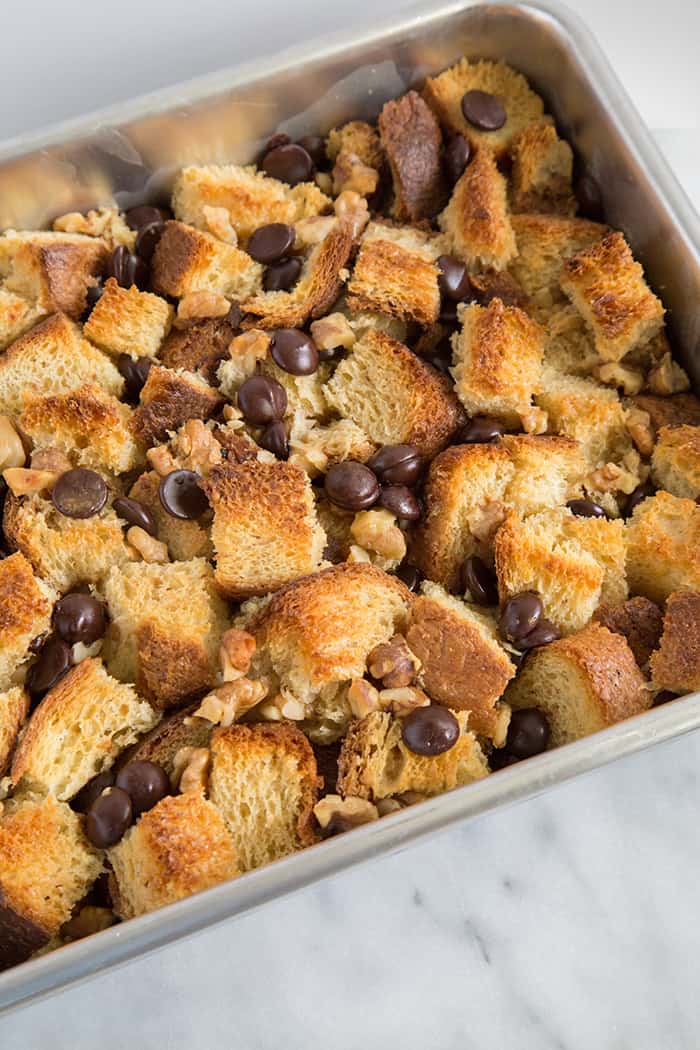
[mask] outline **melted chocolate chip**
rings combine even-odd
[[[505,427],[500,421],[487,417],[474,417],[460,430],[459,439],[461,443],[492,443],[496,441],[506,432]]]
[[[404,485],[390,485],[381,487],[378,503],[383,507],[395,514],[397,518],[408,521],[417,521],[421,515],[421,507],[419,501],[410,489]]]
[[[376,502],[379,496],[380,487],[375,474],[366,465],[353,461],[344,461],[331,467],[326,474],[324,484],[326,496],[332,503],[345,509],[357,511],[368,509]]]
[[[536,626],[524,637],[514,642],[517,648],[522,652],[526,652],[534,648],[541,647],[559,639],[561,637],[560,633],[554,624],[549,620],[542,616]]]
[[[654,494],[656,490],[650,482],[643,482],[635,488],[626,501],[624,508],[624,516],[627,518],[631,517],[636,507],[646,499]]]
[[[533,592],[522,592],[508,600],[503,607],[499,620],[499,629],[502,637],[511,642],[518,643],[534,630],[543,615],[543,609],[542,602],[538,595]]]
[[[242,384],[238,391],[238,406],[246,421],[255,425],[264,426],[269,423],[281,420],[287,408],[287,396],[284,387],[275,379],[261,375],[253,375]]]
[[[422,459],[419,452],[413,445],[408,444],[384,445],[369,460],[367,465],[377,476],[383,485],[397,485],[412,486],[418,481],[422,468]]]
[[[164,229],[164,223],[159,221],[145,226],[141,229],[138,235],[135,246],[136,252],[139,257],[147,262],[151,260]]]
[[[444,165],[448,178],[455,184],[464,172],[470,159],[470,148],[468,140],[462,135],[456,134],[450,140],[444,152]]]
[[[55,603],[52,616],[53,626],[58,636],[71,646],[78,643],[88,646],[104,636],[107,625],[106,611],[103,603],[90,595],[78,592],[66,595]]]
[[[259,440],[260,446],[270,452],[281,460],[287,460],[289,453],[289,445],[285,427],[283,421],[275,421],[268,424],[265,429]]]
[[[293,245],[295,240],[295,228],[287,224],[277,222],[268,224],[258,228],[254,231],[248,242],[247,249],[248,254],[259,263],[266,265],[276,262],[286,255]]]
[[[63,640],[55,635],[50,635],[46,640],[39,651],[36,661],[30,666],[26,679],[26,688],[33,698],[39,698],[55,686],[58,681],[67,673],[71,665],[71,647]]]
[[[86,519],[95,515],[104,507],[108,497],[108,488],[103,478],[94,471],[83,468],[74,468],[61,474],[54,485],[51,494],[52,501],[56,509],[65,516],[77,519]]]
[[[192,471],[179,469],[170,473],[161,479],[159,486],[159,495],[160,501],[167,513],[176,518],[183,520],[192,520],[198,518],[210,508],[206,495],[200,485],[200,476]]]
[[[269,175],[292,186],[308,180],[312,176],[314,166],[311,156],[302,146],[292,143],[288,143],[271,148],[262,159],[262,169]]]
[[[438,282],[439,288],[442,296],[451,301],[460,302],[471,296],[471,285],[466,265],[454,256],[442,255],[437,258],[437,264],[440,271]]]
[[[116,514],[130,525],[142,528],[151,536],[157,536],[157,523],[152,513],[143,503],[128,497],[119,497],[113,500],[113,508]]]
[[[154,762],[135,760],[122,767],[117,774],[115,784],[129,795],[135,815],[148,811],[170,792],[170,783],[169,778],[162,766]]]
[[[498,604],[498,591],[495,573],[478,556],[472,555],[465,560],[462,571],[462,581],[464,590],[469,593],[473,603],[485,606],[492,606]]]
[[[133,817],[133,809],[130,796],[123,790],[117,787],[109,787],[104,794],[98,796],[87,811],[85,828],[88,839],[97,848],[106,849],[114,845],[121,839],[132,823]]]
[[[543,712],[535,708],[523,708],[512,712],[505,745],[506,751],[520,760],[529,758],[542,752],[546,749],[550,735],[550,729],[548,719]]]
[[[300,259],[295,257],[281,258],[278,262],[267,267],[263,276],[263,289],[268,292],[277,291],[286,291],[290,289],[296,284],[302,269],[302,263]]]
[[[406,586],[409,590],[413,592],[417,591],[423,578],[419,571],[414,566],[407,563],[403,563],[396,569],[396,575]]]
[[[126,211],[125,216],[126,221],[132,230],[140,231],[149,226],[157,223],[162,225],[167,221],[172,218],[171,212],[167,209],[157,207],[149,205],[140,205]]]
[[[433,704],[427,707],[416,708],[403,720],[402,737],[404,744],[415,754],[431,757],[444,753],[454,746],[460,736],[459,723],[450,710],[441,706]]]
[[[105,273],[105,277],[114,277],[119,285],[125,288],[130,288],[134,284],[141,290],[145,290],[148,286],[150,277],[148,265],[137,255],[130,253],[126,246],[120,244],[113,251],[108,261]]]
[[[93,777],[78,793],[72,800],[70,804],[72,809],[76,812],[82,813],[86,813],[95,800],[100,796],[105,789],[114,785],[115,773],[111,769],[102,772]]]
[[[572,499],[567,502],[566,506],[571,510],[574,515],[584,517],[599,517],[603,518],[608,517],[603,507],[591,500],[587,499]]]
[[[323,137],[314,134],[310,134],[300,138],[297,144],[305,150],[309,155],[317,168],[323,167],[327,163],[327,158],[325,148],[325,143]]]
[[[151,358],[145,356],[134,359],[126,353],[121,353],[117,360],[117,368],[125,380],[124,399],[128,404],[136,404],[139,400],[141,392],[154,362]]]
[[[300,329],[292,328],[285,328],[274,331],[270,347],[271,355],[276,364],[284,371],[293,375],[311,375],[317,370],[319,360],[317,348],[312,338]]]

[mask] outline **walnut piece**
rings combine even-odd
[[[625,395],[631,396],[640,392],[644,384],[644,377],[638,370],[626,367],[619,363],[609,362],[593,368],[593,374],[604,384],[620,388]]]
[[[70,212],[58,217],[53,224],[53,229],[57,231],[103,238],[110,246],[123,245],[133,252],[137,236],[137,231],[130,228],[122,215],[116,207],[106,207],[88,211],[86,215],[79,212]]]
[[[211,429],[200,419],[189,419],[183,426],[179,432],[175,442],[180,466],[207,477],[212,468],[222,462],[222,447],[215,437]]]
[[[155,471],[163,478],[177,468],[177,463],[170,450],[166,445],[159,445],[148,450],[146,454],[148,461]]]
[[[295,241],[294,248],[300,251],[318,244],[322,242],[335,226],[337,221],[335,216],[325,216],[315,215],[299,220],[295,225]]]
[[[355,192],[365,197],[370,196],[375,192],[379,181],[379,174],[377,170],[365,164],[358,155],[349,151],[343,150],[338,155],[332,170],[333,188],[333,194],[338,195],[344,191],[350,191]]]
[[[316,172],[314,179],[315,183],[323,193],[329,196],[332,194],[332,179],[329,173],[325,172]]]
[[[303,721],[308,715],[307,706],[297,698],[282,691],[257,708],[263,720],[276,722],[286,719],[293,721]]]
[[[228,348],[230,360],[223,361],[219,368],[219,374],[224,392],[232,395],[235,389],[255,372],[258,361],[262,361],[267,355],[271,340],[270,334],[260,329],[254,328],[233,337]]]
[[[26,453],[21,439],[10,418],[6,415],[0,415],[0,471],[10,468],[22,468],[26,461]]]
[[[254,680],[244,677],[240,677],[217,687],[203,698],[198,709],[194,713],[195,717],[203,718],[213,723],[227,727],[261,702],[267,694],[267,684],[261,680]]]
[[[236,247],[238,242],[237,233],[230,220],[230,214],[227,208],[204,205],[202,210],[205,221],[210,232],[219,239]]]
[[[354,346],[356,339],[355,333],[344,314],[337,312],[315,321],[310,326],[311,335],[316,345],[319,350],[329,350],[339,346],[350,349]]]
[[[245,630],[230,628],[222,635],[219,652],[219,656],[224,682],[231,682],[247,674],[256,648],[256,639]]]
[[[636,464],[626,457],[622,464],[617,464],[610,462],[592,472],[584,481],[585,486],[591,490],[603,493],[621,492],[627,495],[631,494],[640,483],[641,478]]]
[[[494,500],[487,503],[483,509],[479,520],[473,523],[470,528],[475,538],[490,545],[497,531],[506,519],[508,508],[504,501]]]
[[[169,553],[167,545],[153,537],[140,526],[131,526],[126,533],[126,540],[130,545],[141,557],[143,561],[151,564],[166,563],[170,561]]]
[[[521,413],[521,421],[523,429],[526,433],[538,435],[546,433],[548,425],[548,414],[543,410],[538,407],[533,406],[525,412]]]
[[[366,551],[373,552],[392,562],[400,562],[406,554],[406,543],[403,533],[396,523],[395,514],[384,508],[376,510],[361,511],[356,514],[350,527],[350,531],[357,544]]]
[[[429,706],[431,701],[427,694],[420,688],[408,686],[397,688],[387,688],[379,691],[379,702],[382,709],[389,710],[398,717],[403,717],[409,714],[414,708]]]
[[[686,391],[690,388],[690,382],[686,373],[672,358],[670,353],[666,353],[662,358],[658,366],[650,371],[647,377],[648,386],[651,392],[661,396],[665,396]]]
[[[349,796],[342,798],[338,795],[327,795],[314,806],[313,812],[322,830],[328,834],[332,834],[348,830],[352,828],[379,819],[379,813],[376,806],[367,800],[354,796]]]
[[[626,428],[635,446],[641,455],[648,457],[652,454],[655,440],[650,414],[643,410],[635,407],[629,410],[626,417]]]
[[[209,749],[204,747],[182,747],[176,753],[173,760],[173,771],[171,777],[172,787],[182,793],[197,792],[205,792],[208,785],[208,779],[211,766],[211,753]]]
[[[368,206],[364,197],[352,190],[343,190],[334,202],[334,210],[337,217],[350,222],[354,239],[357,240],[369,221],[370,216]]]
[[[219,293],[203,290],[188,293],[180,299],[174,324],[178,328],[187,327],[191,322],[199,320],[225,317],[229,312],[231,305],[228,299]]]
[[[421,662],[410,649],[404,637],[400,634],[395,634],[389,642],[377,645],[370,653],[367,660],[367,667],[372,677],[382,682],[386,689],[392,689],[411,685],[421,668]]]
[[[379,693],[375,686],[364,679],[353,679],[348,689],[347,698],[352,713],[355,718],[362,719],[372,712],[380,710]]]
[[[10,491],[16,496],[20,496],[45,491],[50,491],[60,475],[58,471],[38,470],[31,468],[14,467],[4,470],[2,475]]]

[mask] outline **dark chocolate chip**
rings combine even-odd
[[[128,497],[119,497],[113,500],[113,508],[116,514],[130,525],[142,528],[151,536],[157,536],[157,524],[152,512],[143,503]]]
[[[124,399],[128,404],[136,404],[139,400],[141,391],[148,377],[149,372],[154,362],[151,358],[143,356],[135,359],[123,352],[117,359],[117,368],[125,380]]]
[[[333,813],[325,827],[321,829],[322,838],[326,839],[346,832],[352,830],[358,826],[358,823],[351,820],[348,817],[338,813]]]
[[[423,578],[418,570],[414,566],[407,563],[403,563],[396,569],[396,575],[406,586],[409,590],[413,592],[417,591]]]
[[[190,470],[178,469],[170,473],[161,479],[159,486],[159,495],[160,501],[167,513],[176,518],[183,520],[192,520],[198,518],[210,508],[206,495],[200,485],[201,477]]]
[[[588,517],[608,517],[603,507],[591,500],[587,499],[573,499],[568,501],[566,505],[572,512],[575,516]]]
[[[288,143],[271,148],[262,159],[262,168],[268,175],[292,186],[308,180],[313,172],[313,162],[311,156],[302,146],[292,143]]]
[[[130,288],[134,283],[141,291],[148,287],[150,277],[148,265],[138,256],[129,252],[125,245],[119,245],[113,251],[108,261],[105,273],[105,277],[113,277],[121,287]]]
[[[247,249],[248,254],[259,263],[267,265],[276,262],[287,254],[295,242],[295,228],[285,223],[275,222],[257,228],[253,233],[248,242]]]
[[[471,296],[471,286],[466,265],[454,256],[442,255],[437,258],[437,264],[440,271],[438,283],[441,294],[444,298],[454,302],[461,302]]]
[[[281,420],[287,408],[287,395],[283,386],[276,380],[270,377],[256,374],[248,378],[239,388],[237,397],[239,408],[248,423],[263,426],[271,422]]]
[[[90,595],[78,592],[68,594],[55,603],[52,616],[53,626],[58,636],[71,646],[78,643],[88,646],[104,636],[107,625],[106,613],[104,604]]]
[[[458,322],[457,313],[457,304],[454,300],[447,298],[443,298],[441,301],[439,320],[444,324],[455,326]]]
[[[519,759],[526,759],[541,753],[546,749],[550,735],[550,729],[548,720],[545,714],[537,708],[523,708],[512,712],[506,739],[505,748],[512,755]]]
[[[319,361],[329,361],[338,362],[347,355],[347,350],[342,344],[334,347],[321,350],[319,348],[318,353]]]
[[[470,148],[468,140],[462,134],[455,134],[450,140],[444,152],[444,166],[449,179],[455,184],[464,172],[470,159]]]
[[[554,641],[558,640],[561,636],[560,632],[552,622],[544,617],[541,617],[534,629],[524,637],[514,643],[519,650],[523,652],[549,644]]]
[[[49,635],[49,631],[45,631],[33,638],[28,647],[29,652],[36,654],[40,651],[42,647]]]
[[[543,608],[541,599],[533,592],[527,591],[516,595],[508,600],[504,605],[499,618],[499,629],[502,637],[511,642],[521,642],[528,634],[534,630],[543,615]]]
[[[317,168],[323,167],[326,163],[327,159],[324,140],[320,135],[310,134],[300,138],[297,144],[305,150],[309,155]]]
[[[173,217],[169,210],[149,205],[140,205],[126,211],[125,216],[126,221],[130,228],[139,232],[143,229],[149,226],[157,223],[161,225]]]
[[[270,346],[271,357],[283,371],[293,375],[311,375],[317,370],[319,360],[317,348],[312,338],[300,329],[292,328],[277,329],[273,334]]]
[[[51,492],[51,498],[54,506],[63,515],[77,519],[86,519],[95,515],[104,507],[108,497],[108,487],[103,478],[96,472],[85,468],[74,468],[61,474],[55,483]]]
[[[170,794],[170,783],[169,778],[162,766],[152,761],[135,760],[122,767],[117,774],[115,782],[116,786],[126,792],[130,797],[135,815],[146,812],[155,806],[161,799]]]
[[[281,460],[287,460],[289,453],[289,445],[285,426],[282,421],[275,421],[268,424],[265,429],[259,440],[259,444],[265,449]]]
[[[420,454],[415,446],[410,444],[384,445],[369,460],[367,465],[377,476],[383,485],[402,485],[411,486],[416,483],[420,475],[423,463]]]
[[[86,307],[81,319],[84,323],[89,317],[96,304],[102,296],[104,292],[104,287],[101,279],[97,278],[94,284],[88,286],[86,294]]]
[[[162,222],[154,222],[140,229],[136,242],[135,247],[137,255],[143,260],[149,262],[152,258],[158,243],[163,233],[164,225]]]
[[[131,799],[128,793],[117,787],[110,787],[95,799],[87,812],[85,828],[88,839],[97,848],[106,849],[116,844],[123,836],[133,822],[133,809]]]
[[[404,485],[390,485],[381,487],[378,504],[395,514],[397,518],[409,521],[417,521],[421,515],[421,507],[419,501],[410,489]]]
[[[506,432],[506,428],[500,421],[487,417],[477,417],[472,418],[460,431],[459,437],[460,443],[492,443],[496,441]]]
[[[635,508],[641,504],[648,497],[653,496],[656,490],[649,481],[640,483],[629,496],[626,501],[624,507],[624,516],[627,518],[631,517]]]
[[[479,90],[470,90],[465,93],[461,101],[461,109],[466,120],[476,128],[483,131],[494,131],[500,129],[505,124],[507,117],[506,111],[502,101],[499,97],[487,92]]]
[[[324,485],[327,498],[336,505],[349,510],[360,511],[370,508],[378,500],[380,487],[374,472],[363,464],[355,461],[345,461],[330,467],[326,474]]]
[[[655,707],[661,706],[674,700],[678,699],[678,694],[672,692],[667,690],[663,690],[655,695],[652,706]]]
[[[450,710],[439,705],[433,704],[426,707],[416,708],[403,720],[402,731],[403,742],[415,754],[431,757],[444,753],[454,746],[460,735],[459,723]]]
[[[497,771],[519,762],[520,759],[506,750],[504,747],[500,749],[494,749],[491,754],[489,760],[490,767],[492,771]]]
[[[70,802],[71,807],[75,812],[86,813],[95,800],[100,796],[105,789],[114,786],[115,774],[111,768],[98,774],[89,781],[84,786]]]
[[[580,215],[594,221],[602,221],[604,217],[602,194],[598,183],[592,175],[585,173],[575,182],[574,192],[578,205]]]
[[[71,647],[63,640],[55,635],[50,635],[41,647],[36,660],[29,669],[26,679],[26,687],[31,696],[36,699],[42,696],[52,688],[67,672],[71,666]]]
[[[472,602],[484,606],[492,606],[498,604],[498,591],[495,573],[489,568],[483,560],[476,555],[472,555],[465,560],[462,570],[462,582],[464,590],[469,592]]]
[[[266,143],[263,155],[272,150],[280,146],[286,145],[292,142],[291,138],[287,133],[277,132],[270,137]]]
[[[266,268],[262,282],[264,291],[286,291],[290,289],[296,284],[302,269],[302,261],[296,257],[281,258],[282,259]]]

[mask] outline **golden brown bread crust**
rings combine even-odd
[[[151,368],[146,382],[141,392],[141,401],[133,416],[133,429],[141,441],[149,447],[167,439],[168,431],[176,430],[190,418],[207,419],[216,413],[223,403],[223,399],[219,393],[198,377],[158,366]]]
[[[399,221],[413,222],[434,217],[443,204],[446,190],[441,161],[442,137],[439,126],[431,110],[417,92],[410,91],[400,99],[387,102],[382,109],[378,122],[384,149],[388,158],[393,180],[395,197],[392,213]]]
[[[130,761],[150,761],[161,765],[170,777],[173,772],[174,757],[182,747],[208,747],[213,726],[211,722],[203,718],[195,717],[195,712],[200,706],[196,703],[168,714],[151,730],[146,734],[131,748],[120,756],[118,763],[120,767]]]
[[[210,235],[178,221],[168,221],[156,248],[151,265],[152,290],[161,295],[182,297],[192,291],[205,290],[241,298],[249,296],[258,287],[263,268],[243,251]]]
[[[662,488],[679,497],[694,499],[700,494],[700,426],[683,425],[663,427],[659,430],[651,461],[651,477],[657,487]]]
[[[19,733],[27,718],[29,711],[29,697],[23,688],[16,686],[0,694],[0,777],[4,775],[8,768],[10,759]]]
[[[631,592],[644,595],[661,605],[672,592],[679,590],[700,590],[700,507],[692,500],[679,498],[659,490],[655,495],[644,500],[635,510],[627,526],[628,547],[627,558],[627,573]]]
[[[129,288],[120,287],[115,278],[109,278],[105,284],[103,293],[91,312],[84,326],[84,334],[96,345],[112,354],[126,353],[132,356],[155,356],[164,337],[170,329],[174,312],[173,307],[163,299],[149,292],[140,291],[134,284]]]
[[[406,321],[414,321],[425,326],[437,320],[440,307],[440,296],[438,286],[438,269],[433,256],[418,242],[415,250],[391,240],[390,234],[383,238],[380,229],[369,239],[363,238],[347,290],[347,301],[351,312],[374,311]]]
[[[364,164],[377,170],[381,170],[385,159],[380,138],[375,128],[365,121],[351,121],[330,131],[326,143],[326,150],[329,160],[334,161],[341,152],[347,152],[355,154]]]
[[[622,635],[627,641],[639,665],[644,666],[658,644],[662,629],[663,619],[661,611],[657,605],[646,598],[637,596],[615,606],[602,604],[594,614],[593,621],[599,623],[613,633]]]
[[[527,312],[529,305],[529,296],[511,274],[507,271],[488,271],[481,274],[470,275],[471,288],[478,302],[483,306],[487,305],[495,298],[499,298],[505,307],[516,307]]]
[[[493,154],[487,149],[480,149],[455,185],[450,201],[440,217],[440,226],[451,240],[453,252],[466,263],[469,271],[478,271],[486,269],[503,270],[516,254],[516,242],[507,207],[506,181],[498,170]]]
[[[224,318],[199,321],[183,329],[173,329],[166,338],[159,352],[159,359],[165,367],[174,370],[180,369],[200,375],[206,382],[211,383],[216,377],[216,372],[221,361],[228,358],[228,347],[237,330]]]
[[[678,591],[668,596],[663,621],[663,630],[658,650],[651,655],[650,667],[652,680],[656,688],[682,694],[700,690],[700,591]]]
[[[159,628],[158,624],[150,621],[142,621],[136,628],[135,635],[138,654],[138,669],[135,683],[137,690],[157,708],[166,709],[186,703],[192,697],[202,693],[212,684],[212,670],[210,660],[199,642],[183,637],[178,637]]]
[[[636,395],[630,399],[638,408],[648,413],[655,432],[666,426],[678,426],[683,425],[700,426],[700,399],[693,393],[680,393],[664,397],[647,394]]]
[[[513,211],[518,212],[551,213],[573,216],[577,208],[571,185],[573,154],[568,143],[558,138],[555,126],[545,121],[528,125],[516,138],[511,149],[512,168],[511,173],[511,196]]]
[[[10,647],[16,652],[17,663],[33,638],[48,628],[52,605],[47,592],[39,586],[32,570],[31,565],[22,553],[18,552],[0,561],[0,634],[1,648]]]
[[[34,271],[36,284],[33,290],[41,308],[45,313],[63,312],[76,321],[86,308],[87,288],[95,283],[95,279],[101,272],[108,256],[108,247],[105,241],[99,238],[53,232],[33,232],[7,233],[0,241],[0,261],[3,269],[16,267],[23,272]]]

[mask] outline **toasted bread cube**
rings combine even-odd
[[[661,490],[637,506],[628,525],[627,575],[632,593],[642,594],[661,605],[671,593],[680,590],[700,590],[700,507],[693,500],[683,499]]]
[[[87,291],[101,272],[107,259],[108,249],[106,242],[98,238],[52,231],[9,231],[0,238],[0,277],[7,292],[16,293],[35,305],[44,313],[62,312],[75,320],[79,319],[87,306]]]
[[[228,624],[228,611],[215,586],[213,569],[204,559],[198,558],[185,562],[158,564],[136,563],[113,569],[105,579],[104,590],[111,621],[105,638],[104,655],[110,673],[120,680],[135,683],[138,692],[160,708],[180,706],[190,697],[213,685],[218,667],[220,637]]]
[[[507,153],[514,138],[531,122],[541,120],[544,112],[543,100],[529,87],[526,78],[502,61],[481,60],[473,62],[464,58],[437,76],[428,78],[424,88],[424,96],[443,126],[450,130],[465,135],[473,147],[485,146],[499,158]],[[495,131],[481,131],[466,120],[461,109],[461,102],[465,93],[473,90],[486,92],[500,97],[506,111],[506,120],[502,128]]]
[[[244,328],[257,327],[265,329],[285,327],[302,327],[310,318],[314,319],[322,316],[328,312],[340,293],[346,274],[346,268],[354,243],[353,227],[349,222],[337,220],[321,242],[314,246],[304,262],[300,276],[295,286],[289,291],[273,291],[260,293],[245,301],[242,308],[250,316],[244,320]]]
[[[31,641],[49,629],[53,603],[56,597],[52,588],[34,575],[31,564],[23,554],[18,552],[0,561],[0,690],[4,691],[21,678],[29,655],[28,648]]]
[[[652,427],[656,433],[663,427],[687,426],[696,427],[700,426],[700,399],[692,393],[681,393],[669,396],[656,396],[648,394],[642,394],[632,397],[631,401],[636,407],[649,414]]]
[[[581,218],[568,218],[552,215],[517,214],[510,217],[516,240],[517,254],[510,264],[510,271],[529,296],[532,311],[539,320],[546,315],[553,305],[566,301],[559,284],[564,261],[574,253],[600,240],[610,229],[604,225]]]
[[[214,382],[220,364],[229,357],[229,346],[236,333],[236,329],[232,326],[227,318],[201,320],[183,329],[172,329],[160,348],[159,359],[163,365],[172,370],[181,370],[198,374],[208,383]]]
[[[193,227],[177,221],[168,221],[157,246],[152,261],[152,284],[157,294],[181,297],[196,291],[209,291],[242,300],[254,294],[261,285],[262,267],[243,251]]]
[[[299,577],[313,572],[319,568],[325,544],[325,535],[316,518],[313,490],[307,475],[297,467],[283,462],[266,463],[251,460],[240,464],[227,464],[213,469],[203,485],[214,511],[212,538],[215,550],[216,582],[222,593],[231,598],[240,599],[273,591]]]
[[[652,477],[657,486],[681,498],[695,499],[700,493],[700,426],[683,426],[664,427],[659,430],[657,442],[653,452],[651,466]]]
[[[572,216],[577,208],[572,190],[573,153],[569,144],[559,138],[554,125],[545,121],[528,125],[514,141],[511,150],[512,167],[511,176],[511,199],[514,212],[553,213]]]
[[[109,394],[119,397],[123,391],[124,380],[110,359],[81,336],[78,328],[66,316],[58,314],[45,319],[12,343],[0,357],[0,412],[17,416],[21,410],[26,396],[45,395],[66,393],[86,383],[100,386]]]
[[[448,237],[453,254],[464,261],[471,272],[487,269],[502,271],[516,255],[516,242],[514,232],[508,215],[506,181],[498,170],[493,154],[486,148],[478,152],[456,184],[449,202],[439,218],[440,227]]]
[[[130,252],[134,251],[138,233],[128,225],[125,216],[115,204],[90,210],[86,213],[78,212],[69,212],[59,216],[54,220],[52,226],[53,230],[73,234],[82,234],[103,239],[110,249],[120,245],[127,247]]]
[[[567,508],[556,508],[531,515],[522,521],[512,512],[496,535],[494,553],[501,602],[525,591],[534,591],[540,595],[545,615],[564,635],[579,630],[586,625],[601,602],[616,604],[628,597],[625,570],[625,527],[623,522],[597,518],[576,517]]]
[[[12,781],[17,786],[23,779],[31,788],[49,792],[61,800],[71,799],[95,775],[111,767],[121,751],[136,740],[140,734],[153,728],[160,717],[150,704],[139,698],[133,688],[110,677],[99,659],[88,658],[73,667],[46,695],[34,711],[14,755],[11,770]]]
[[[200,703],[196,702],[191,706],[167,713],[154,728],[139,739],[137,743],[129,752],[129,761],[148,761],[158,763],[172,780],[175,770],[175,757],[182,748],[208,748],[214,724],[208,720],[195,715]]]
[[[365,230],[348,288],[347,302],[351,312],[376,311],[406,321],[415,321],[421,324],[430,324],[437,320],[440,307],[438,280],[439,271],[435,260],[441,253],[440,241],[415,229],[391,227],[372,221]]]
[[[401,98],[386,102],[378,119],[382,143],[388,159],[394,186],[393,216],[401,222],[413,222],[433,218],[443,204],[446,190],[441,157],[442,137],[439,125],[433,113],[417,92],[411,90]]]
[[[178,220],[204,231],[210,231],[205,208],[224,208],[228,212],[229,220],[241,242],[245,244],[250,236],[258,227],[276,222],[292,224],[302,218],[327,210],[332,202],[312,184],[299,184],[292,189],[281,182],[249,167],[231,165],[202,167],[184,167],[176,178],[173,190],[172,205]]]
[[[593,339],[582,317],[571,304],[558,303],[546,312],[546,319],[540,309],[536,311],[542,323],[546,325],[547,333],[544,356],[544,367],[547,373],[551,370],[570,376],[590,377],[596,368],[601,365],[601,360],[595,348]]]
[[[66,805],[49,796],[42,798],[30,797],[6,801],[0,821],[0,971],[25,960],[58,933],[62,924],[70,918],[73,908],[85,895],[102,870],[102,860],[99,852],[91,846],[83,832],[81,818]]]
[[[354,346],[351,353],[339,364],[325,389],[327,401],[340,415],[349,418],[377,445],[404,443],[413,444],[423,456],[431,456],[444,447],[459,423],[461,415],[458,401],[445,378],[439,375],[402,344],[380,332],[368,331]]]
[[[155,357],[171,326],[174,314],[173,307],[163,299],[149,292],[139,291],[135,285],[128,289],[119,286],[114,278],[109,278],[105,285],[104,292],[92,310],[84,328],[84,333],[95,345],[115,356],[125,352],[133,357],[144,356]]]
[[[0,693],[0,777],[6,773],[19,734],[26,721],[29,711],[29,696],[21,686],[13,686],[6,691]]]
[[[602,605],[596,610],[592,621],[599,623],[610,631],[623,636],[630,647],[639,666],[646,665],[661,636],[662,626],[662,613],[658,606],[645,597],[637,596],[617,605]]]
[[[116,889],[116,911],[123,920],[139,916],[217,885],[240,874],[234,842],[217,808],[199,793],[189,792],[181,795],[165,797],[151,809],[141,815],[138,821],[108,853]]]
[[[520,672],[508,688],[505,699],[514,709],[536,707],[546,714],[550,728],[549,747],[556,747],[579,739],[646,710],[651,706],[653,697],[625,639],[594,622],[577,633],[532,651]]]
[[[2,350],[26,331],[37,322],[44,312],[38,305],[13,292],[8,291],[0,285],[0,350]]]
[[[386,712],[373,712],[361,720],[352,722],[342,743],[339,761],[338,791],[343,795],[377,800],[411,791],[428,796],[433,796],[485,777],[489,774],[488,764],[474,734],[467,729],[469,711],[454,711],[460,729],[460,735],[452,748],[434,757],[424,757],[416,754],[407,747],[402,738],[402,720]]]
[[[626,413],[616,390],[603,386],[592,379],[562,374],[548,367],[543,372],[540,391],[535,398],[537,403],[548,415],[550,430],[578,441],[587,460],[592,466],[621,459],[633,447],[625,425]]]
[[[663,620],[663,629],[658,650],[651,656],[650,667],[653,684],[658,690],[669,690],[679,695],[700,690],[700,591],[683,590],[670,594],[667,600]]]
[[[456,711],[470,711],[469,724],[472,731],[490,738],[499,746],[504,745],[509,712],[497,703],[515,672],[514,665],[497,640],[494,620],[484,612],[449,595],[437,584],[424,582],[421,594],[412,604],[406,639],[409,647],[422,663],[418,681],[431,699]]]
[[[329,160],[335,161],[339,154],[343,152],[355,154],[364,164],[377,170],[381,168],[385,159],[381,139],[375,128],[363,121],[351,121],[330,131],[326,141],[326,152]]]
[[[141,392],[139,405],[133,414],[133,431],[145,446],[152,446],[166,440],[170,431],[175,431],[189,419],[208,419],[220,409],[224,398],[198,374],[155,366],[150,371]]]
[[[453,446],[436,457],[430,466],[424,491],[425,513],[414,533],[411,549],[412,560],[425,576],[453,592],[458,589],[463,561],[470,555],[477,554],[488,561],[492,559],[493,538],[509,507],[522,516],[564,503],[569,497],[578,493],[578,484],[586,469],[577,443],[564,438],[507,435],[499,444]]]
[[[18,423],[32,441],[35,448],[54,448],[63,452],[70,458],[74,465],[116,475],[132,470],[144,462],[143,452],[133,435],[131,424],[133,413],[128,407],[96,386],[84,385],[68,393],[35,398],[26,403]]]
[[[137,500],[145,506],[155,518],[158,539],[167,546],[171,559],[175,561],[188,561],[194,558],[204,557],[210,559],[214,553],[209,528],[196,519],[190,520],[176,518],[165,510],[159,497],[159,488],[161,477],[154,471],[146,471],[137,478],[129,493],[130,498]]]
[[[318,841],[313,819],[313,810],[321,784],[312,747],[302,732],[291,724],[253,724],[214,730],[211,744],[212,762],[209,784],[209,797],[221,812],[233,837],[242,871],[248,871],[286,856]]]
[[[451,369],[457,394],[469,415],[486,415],[500,419],[508,425],[519,426],[520,418],[530,409],[533,395],[539,391],[546,332],[540,325],[517,307],[507,307],[496,297],[487,306],[469,305],[461,311],[462,330],[453,337],[453,365]]]
[[[617,361],[636,348],[646,345],[663,327],[664,307],[645,282],[641,265],[635,261],[622,233],[614,232],[600,242],[580,251],[566,260],[562,270],[561,287],[581,314],[594,335],[596,349],[604,360]]]
[[[8,541],[30,561],[36,573],[60,591],[64,592],[82,583],[91,582],[99,583],[112,566],[122,565],[134,557],[126,542],[118,519],[111,507],[106,507],[89,519],[75,519],[62,515],[49,500],[37,495],[16,498],[10,494],[5,501],[4,528]]]

